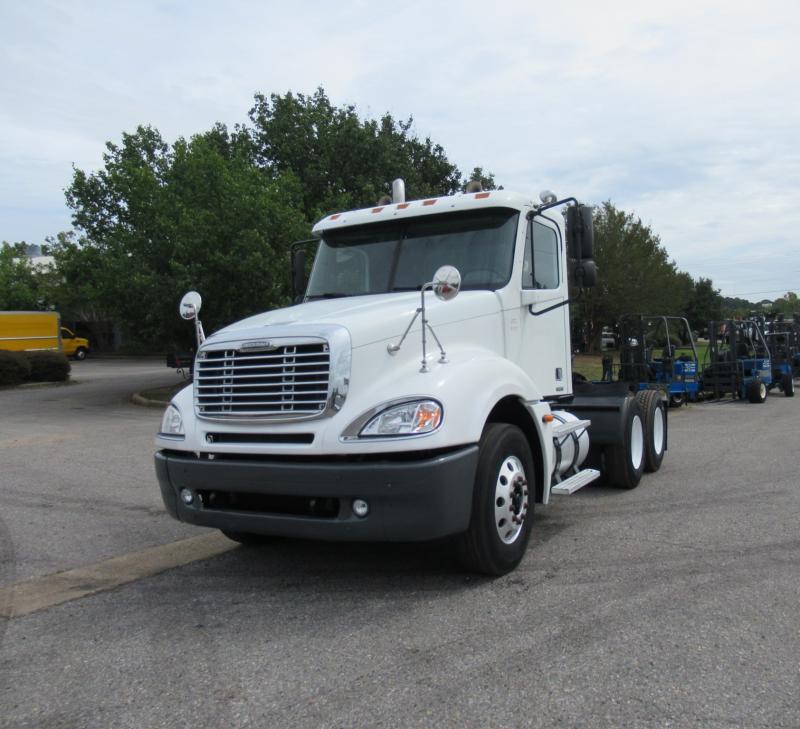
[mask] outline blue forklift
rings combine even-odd
[[[709,344],[702,365],[700,388],[702,392],[717,400],[728,395],[754,403],[762,403],[766,401],[769,390],[773,385],[773,374],[769,347],[757,320],[722,320],[709,322]]]
[[[795,391],[794,376],[800,354],[800,342],[795,321],[787,321],[781,313],[770,317],[759,317],[757,320],[760,326],[771,355],[772,377],[772,383],[769,389],[778,387],[786,397],[793,397]]]
[[[604,380],[616,379],[628,382],[637,390],[658,389],[663,391],[671,407],[676,407],[697,399],[699,390],[698,371],[699,360],[693,334],[687,320],[681,317],[657,315],[631,314],[622,316],[619,322],[619,364],[615,379],[614,366],[610,358],[604,358]]]

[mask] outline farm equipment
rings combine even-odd
[[[773,383],[773,376],[770,349],[757,321],[722,320],[709,322],[709,343],[703,363],[700,389],[718,399],[728,394],[753,403],[764,402]]]
[[[617,379],[631,383],[637,390],[652,389],[663,389],[671,406],[680,406],[689,400],[696,401],[698,393],[698,355],[693,336],[687,320],[681,317],[639,314],[623,316],[620,320],[620,361]],[[611,374],[607,369],[605,380]]]

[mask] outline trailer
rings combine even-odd
[[[701,371],[701,392],[718,399],[727,395],[754,403],[764,403],[773,382],[770,350],[758,323],[752,320],[733,320],[709,321],[709,342]]]
[[[534,508],[547,505],[553,496],[571,494],[602,477],[609,485],[636,488],[644,471],[659,468],[667,443],[667,419],[659,398],[638,396],[623,385],[573,385],[569,318],[570,290],[594,286],[592,208],[544,191],[537,200],[504,190],[484,191],[475,185],[462,194],[406,202],[402,179],[394,181],[392,198],[365,209],[331,213],[314,226],[316,254],[307,280],[304,244],[292,248],[291,266],[297,304],[237,322],[206,338],[199,322],[201,295],[190,291],[179,305],[181,316],[195,322],[198,343],[192,384],[172,398],[156,438],[155,466],[164,504],[173,518],[218,530],[246,545],[276,536],[358,541],[418,541],[448,538],[465,568],[492,576],[507,573],[523,559],[534,526]]]

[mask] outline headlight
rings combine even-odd
[[[413,435],[429,433],[437,429],[441,423],[443,414],[442,406],[434,400],[423,400],[405,403],[388,408],[369,420],[359,433],[359,437],[379,437]]]
[[[162,419],[160,434],[170,436],[185,436],[181,413],[175,405],[170,404],[167,408]]]

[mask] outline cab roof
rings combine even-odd
[[[493,190],[473,193],[463,193],[454,195],[381,205],[377,205],[373,207],[331,214],[317,222],[312,231],[313,235],[320,235],[327,231],[358,225],[383,222],[394,219],[410,218],[447,212],[456,212],[495,207],[501,207],[522,210],[535,206],[532,199],[521,194],[503,190]]]

